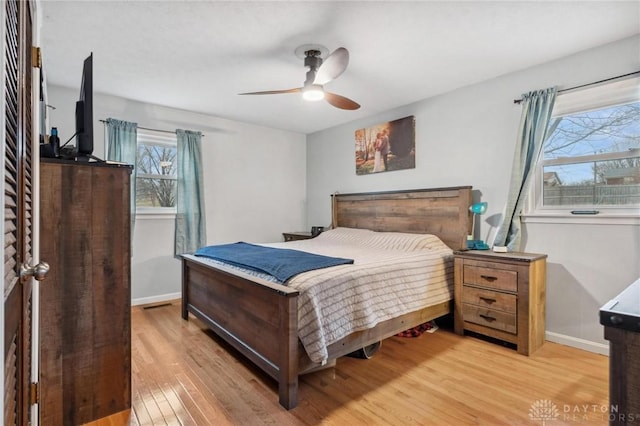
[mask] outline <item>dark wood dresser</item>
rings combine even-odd
[[[51,266],[47,279],[40,284],[40,425],[79,425],[131,408],[131,393],[130,260],[131,252],[130,229],[130,183],[131,167],[50,159],[43,159],[40,168],[40,258]]]
[[[604,327],[604,337],[609,341],[610,349],[610,355],[609,359],[610,369],[609,387],[610,399],[609,421],[611,425],[635,424],[640,421],[640,278],[600,309],[600,322]]]

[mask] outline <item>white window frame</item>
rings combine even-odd
[[[536,162],[535,169],[522,218],[524,222],[545,223],[615,224],[627,224],[640,225],[640,205],[610,206],[543,206],[543,170],[545,166],[609,160],[640,156],[640,149],[630,152],[593,155],[545,160],[541,158]],[[640,100],[640,77],[636,76],[617,80],[590,87],[559,94],[556,99],[553,112],[554,117],[572,114],[578,112],[593,110]],[[591,215],[582,215],[572,214],[571,210],[596,210],[599,214]]]
[[[177,136],[173,134],[144,129],[137,129],[137,144],[145,143],[175,147],[177,148]],[[136,220],[141,219],[175,219],[177,211],[176,207],[136,207]],[[146,177],[143,175],[137,174],[137,177]]]

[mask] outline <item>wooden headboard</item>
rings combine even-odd
[[[471,186],[457,187],[344,194],[332,194],[332,227],[364,228],[376,231],[418,233],[426,233],[436,235],[454,250],[466,249],[466,239],[471,230],[472,218],[469,207],[472,203]]]

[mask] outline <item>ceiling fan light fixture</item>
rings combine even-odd
[[[302,91],[302,96],[304,100],[311,101],[317,101],[321,100],[325,98],[325,94],[322,86],[316,85],[310,85],[303,88]]]
[[[322,55],[327,49],[321,46],[305,45],[296,49],[296,55],[300,57],[304,57],[304,64],[308,69],[303,86],[289,89],[242,93],[239,95],[264,95],[298,93],[302,93],[302,98],[307,101],[314,101],[325,100],[332,106],[344,110],[356,110],[360,108],[359,104],[348,98],[332,92],[325,92],[324,85],[339,77],[345,70],[349,61],[349,54],[346,48],[340,47],[324,59]]]

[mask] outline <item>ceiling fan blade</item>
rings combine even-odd
[[[346,48],[340,47],[325,59],[318,70],[313,84],[323,85],[340,76],[344,72],[348,65],[349,61],[349,53]]]
[[[258,95],[277,94],[296,93],[301,92],[302,88],[293,88],[291,89],[277,90],[269,91],[253,92],[243,93],[238,94],[240,95]]]
[[[325,99],[333,106],[341,109],[350,110],[355,110],[360,108],[360,105],[352,100],[343,96],[328,92],[325,92]]]

